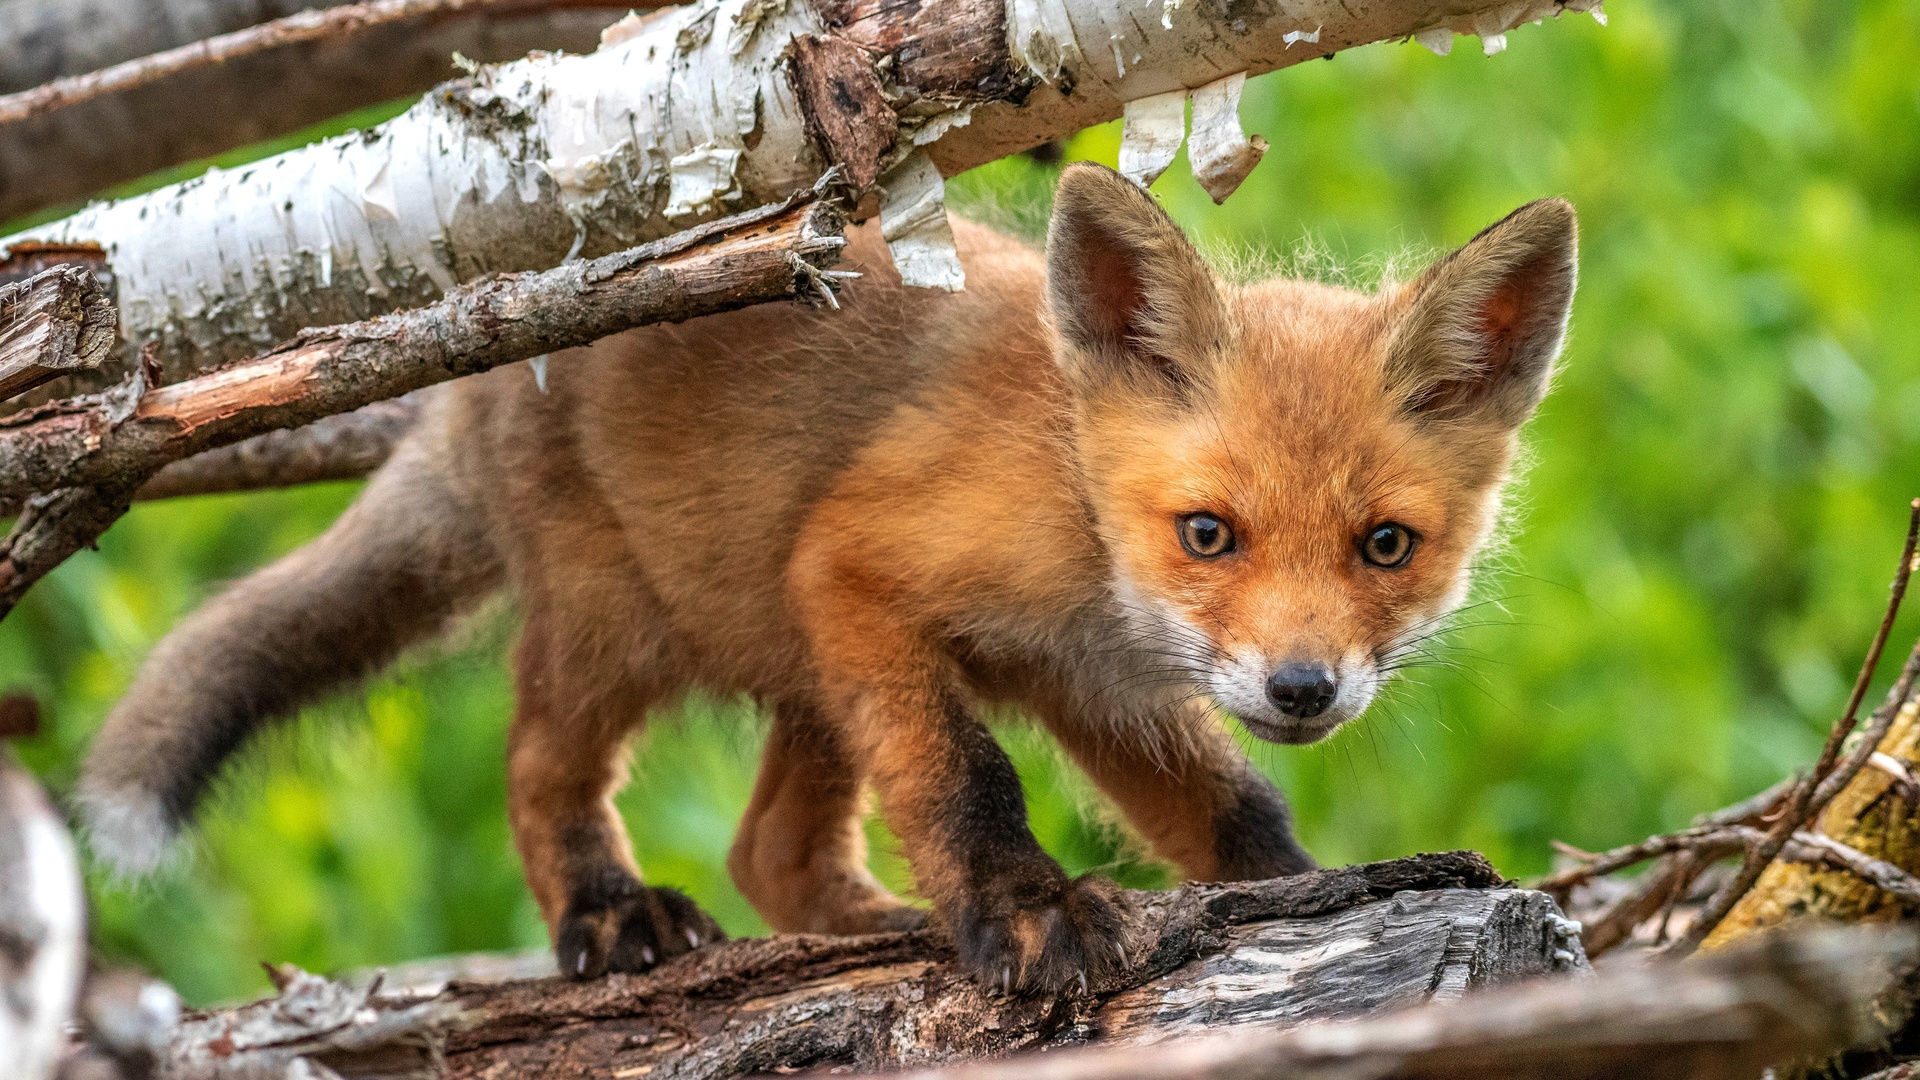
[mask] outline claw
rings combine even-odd
[[[695,930],[690,928],[683,928],[684,935],[689,943],[690,948],[698,948],[701,943],[699,936]]]
[[[583,951],[578,954],[576,965],[576,973],[583,975],[586,969],[588,959],[586,953]]]
[[[651,947],[643,946],[641,950],[641,956],[643,961],[651,966],[655,961],[655,955]]]
[[[1011,969],[1010,964],[1003,966],[1001,985],[1001,991],[1003,995],[1007,995],[1011,993]]]
[[[1079,989],[1082,996],[1088,995],[1089,990],[1087,977],[1085,972],[1081,970],[1078,974]]]

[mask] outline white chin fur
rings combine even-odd
[[[158,799],[148,795],[114,792],[105,794],[83,793],[79,799],[89,848],[95,858],[124,878],[141,878],[150,875],[173,860],[179,834]]]
[[[1362,653],[1346,657],[1336,667],[1336,698],[1324,714],[1305,720],[1281,714],[1266,697],[1266,681],[1269,664],[1263,657],[1250,653],[1234,659],[1209,675],[1207,682],[1212,695],[1225,710],[1239,718],[1251,733],[1264,740],[1293,744],[1313,743],[1329,736],[1341,726],[1363,714],[1376,695],[1383,681],[1376,667]]]

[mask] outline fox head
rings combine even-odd
[[[1416,277],[1369,294],[1287,279],[1234,287],[1216,280],[1187,239],[1147,192],[1100,166],[1076,165],[1062,175],[1048,237],[1048,302],[1056,355],[1075,398],[1075,449],[1086,493],[1112,561],[1116,599],[1142,646],[1172,660],[1260,738],[1289,743],[1315,742],[1363,712],[1390,675],[1467,595],[1472,562],[1493,531],[1523,425],[1544,396],[1561,349],[1575,282],[1576,225],[1572,206],[1554,198],[1525,205]]]

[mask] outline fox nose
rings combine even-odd
[[[1267,679],[1266,692],[1273,705],[1284,715],[1305,719],[1319,715],[1331,705],[1337,689],[1332,671],[1326,665],[1314,663],[1288,663],[1280,667]]]

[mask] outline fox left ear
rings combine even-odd
[[[1230,324],[1208,267],[1180,229],[1146,191],[1103,166],[1080,162],[1065,169],[1057,188],[1047,243],[1047,294],[1060,363],[1074,383],[1086,389],[1118,381],[1150,392],[1180,394],[1228,341]]]
[[[1514,429],[1526,421],[1544,397],[1563,343],[1576,281],[1577,226],[1573,207],[1563,199],[1543,199],[1523,206],[1432,267],[1408,288],[1412,301],[1393,332],[1387,356],[1387,380],[1412,412],[1437,419],[1492,422]]]

